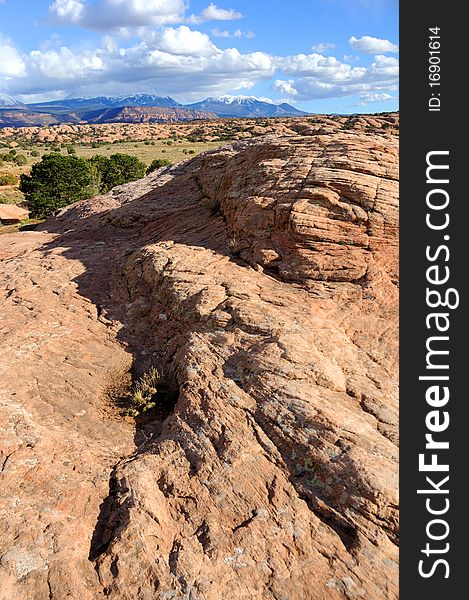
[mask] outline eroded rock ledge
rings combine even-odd
[[[5,298],[1,312],[3,331],[0,425],[2,429],[0,571],[3,599],[166,599],[397,599],[397,142],[391,135],[339,131],[325,135],[271,136],[226,147],[71,207],[37,232],[0,236]],[[166,373],[179,395],[171,416],[137,428],[106,402],[105,390],[131,367],[140,374],[154,364]]]

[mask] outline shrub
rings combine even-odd
[[[27,159],[24,155],[20,154],[14,156],[13,161],[16,165],[21,166],[23,166],[27,164]]]
[[[152,162],[148,167],[146,171],[147,175],[159,168],[172,165],[171,161],[167,159],[156,159],[152,161]]]
[[[146,171],[146,165],[135,157],[125,154],[112,154],[109,158],[97,155],[88,160],[91,167],[93,182],[95,190],[100,193],[105,193],[115,186],[134,181],[143,177]]]
[[[39,157],[40,155],[39,151],[35,150],[32,150],[31,152],[31,156],[34,157]]]
[[[59,154],[50,154],[43,156],[41,161],[33,165],[30,175],[21,174],[19,189],[24,193],[30,209],[30,216],[42,218],[52,216],[59,210],[67,205],[86,198],[92,194],[92,174],[88,161],[72,156],[63,156]]]
[[[124,154],[115,154],[110,156],[108,164],[102,178],[102,183],[106,191],[118,185],[124,184],[142,178],[145,174],[147,166],[136,157]]]
[[[67,146],[67,152],[69,155],[73,155],[76,154],[76,149],[72,146]]]
[[[156,396],[158,392],[158,384],[160,380],[160,375],[157,369],[153,367],[136,382],[132,388],[130,399],[131,408],[126,412],[132,416],[136,416],[152,409],[156,406]]]
[[[3,174],[5,175],[0,175],[0,186],[15,185],[19,182],[16,176],[12,174]]]
[[[90,158],[87,161],[90,167],[92,179],[92,186],[93,190],[92,194],[95,195],[100,193],[104,193],[103,190],[104,189],[102,181],[103,174],[104,174],[108,167],[109,160],[107,157],[99,155],[95,155]]]

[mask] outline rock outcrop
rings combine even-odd
[[[236,599],[316,600],[397,598],[397,138],[377,129],[373,134],[344,130],[324,135],[269,136],[228,146],[68,208],[37,231],[0,237],[4,288],[0,423],[2,427],[0,573],[2,599]],[[144,418],[122,417],[111,401],[128,382],[154,365],[162,372],[167,391],[167,406]]]

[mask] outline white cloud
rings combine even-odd
[[[92,77],[93,72],[103,72],[105,69],[105,62],[99,51],[90,52],[86,51],[80,54],[76,54],[66,47],[61,47],[58,51],[54,50],[40,51],[41,50],[32,51],[29,56],[29,66],[31,71],[41,75],[43,77],[54,79],[68,79],[72,76],[77,78],[84,77],[88,74]]]
[[[255,37],[255,33],[251,31],[244,32],[240,29],[237,29],[232,32],[228,30],[221,30],[218,28],[214,28],[210,30],[214,37],[223,38],[239,38],[244,37],[251,38]]]
[[[44,94],[49,91],[51,95],[67,89],[69,94],[84,96],[106,94],[113,95],[141,92],[148,92],[173,95],[184,101],[199,100],[202,96],[225,94],[232,91],[252,88],[257,82],[268,80],[273,77],[275,70],[274,58],[263,52],[240,53],[235,47],[224,50],[216,47],[204,33],[192,30],[186,26],[175,28],[166,28],[162,30],[146,31],[145,37],[127,46],[121,46],[122,40],[109,36],[104,36],[100,47],[90,50],[75,51],[64,46],[56,48],[38,49],[22,56],[26,77],[13,79],[7,89],[11,94],[24,96]],[[0,88],[3,80],[0,75]]]
[[[288,79],[277,79],[272,86],[276,91],[301,100],[340,97],[357,94],[362,95],[368,93],[384,93],[397,89],[399,66],[397,58],[377,55],[370,66],[353,66],[339,61],[334,57],[326,57],[316,54],[306,55],[300,54],[283,58],[278,58],[276,62],[278,69],[284,73],[294,76]]]
[[[83,18],[86,7],[84,0],[55,0],[49,7],[49,13],[57,18],[58,22],[66,22],[74,24],[78,24]]]
[[[363,36],[358,40],[354,35],[349,40],[350,47],[356,51],[370,54],[387,53],[399,53],[399,46],[387,40],[368,36]]]
[[[202,19],[207,20],[226,21],[238,19],[242,18],[242,14],[238,12],[233,9],[222,9],[212,3],[202,11],[201,15]]]
[[[26,65],[18,52],[7,38],[4,38],[0,33],[0,82],[2,77],[7,78],[24,77],[26,74]]]
[[[360,100],[359,105],[361,106],[365,106],[370,103],[382,102],[387,101],[394,99],[394,97],[387,93],[365,93],[360,96]]]
[[[294,80],[276,80],[273,85],[273,88],[276,92],[287,95],[289,97],[298,95],[298,91],[294,88]]]
[[[315,53],[310,55],[300,54],[278,59],[277,63],[280,69],[285,73],[299,76],[314,77],[324,81],[338,82],[341,81],[346,82],[362,76],[366,69],[365,67],[352,67],[348,64],[342,63],[334,57],[330,56],[326,57],[319,54]]]
[[[86,0],[55,0],[49,7],[49,14],[53,22],[60,24],[71,24],[98,31],[115,30],[121,28],[129,28],[158,26],[163,24],[180,22],[183,20],[186,7],[184,0],[97,0],[93,2]]]
[[[345,54],[343,57],[343,61],[347,63],[351,63],[351,64],[359,61],[360,59],[360,57],[356,55],[349,55]]]
[[[221,49],[204,33],[185,25],[135,29],[133,35],[124,39],[117,33],[104,35],[96,48],[74,49],[66,46],[56,37],[51,37],[47,43],[28,53],[20,54],[11,41],[0,36],[0,88],[20,97],[64,96],[70,94],[77,96],[114,95],[149,92],[164,95],[173,95],[180,101],[198,100],[207,95],[223,95],[253,88],[257,83],[270,81],[278,96],[302,101],[358,95],[360,102],[379,102],[378,98],[385,98],[398,88],[398,58],[378,53],[367,66],[316,53],[285,56],[275,56],[261,51],[242,53],[236,47]],[[247,34],[240,30],[217,30],[212,30],[213,35],[237,38]],[[116,2],[121,0],[98,0],[98,4]],[[62,9],[67,4],[61,0]]]
[[[195,56],[212,56],[219,51],[206,34],[198,31],[194,31],[186,26],[181,26],[177,28],[168,28],[164,30],[159,45],[159,49],[170,54],[176,55]]]
[[[335,45],[331,43],[324,42],[320,42],[312,46],[311,48],[313,51],[321,54],[329,50],[335,49]]]

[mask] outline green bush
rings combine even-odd
[[[148,167],[146,171],[147,175],[159,168],[166,166],[171,166],[172,164],[171,160],[165,159],[156,159],[152,161],[152,162]]]
[[[16,165],[21,166],[23,166],[27,164],[27,159],[24,155],[20,154],[14,156],[13,161]]]
[[[37,163],[32,167],[30,175],[21,174],[19,188],[24,194],[28,203],[31,217],[42,218],[52,216],[59,210],[67,205],[86,198],[92,194],[93,189],[92,185],[93,181],[91,169],[88,161],[72,156],[63,156],[59,154],[51,154],[43,156],[41,161]]]
[[[112,154],[109,158],[102,156],[94,156],[88,160],[92,171],[93,185],[96,193],[105,193],[115,186],[124,184],[141,178],[145,175],[146,169],[146,165],[133,156],[125,154]]]
[[[34,157],[38,157],[40,156],[40,152],[36,150],[32,150],[31,152],[31,156]]]
[[[73,155],[76,154],[76,149],[72,146],[67,146],[67,152],[69,155]]]
[[[5,175],[0,175],[0,186],[15,185],[18,183],[18,179],[15,175],[11,174],[3,174]]]
[[[90,167],[91,171],[93,186],[93,195],[101,193],[105,193],[107,190],[103,184],[103,175],[106,171],[108,167],[109,163],[109,159],[107,157],[99,155],[95,155],[87,160]]]

